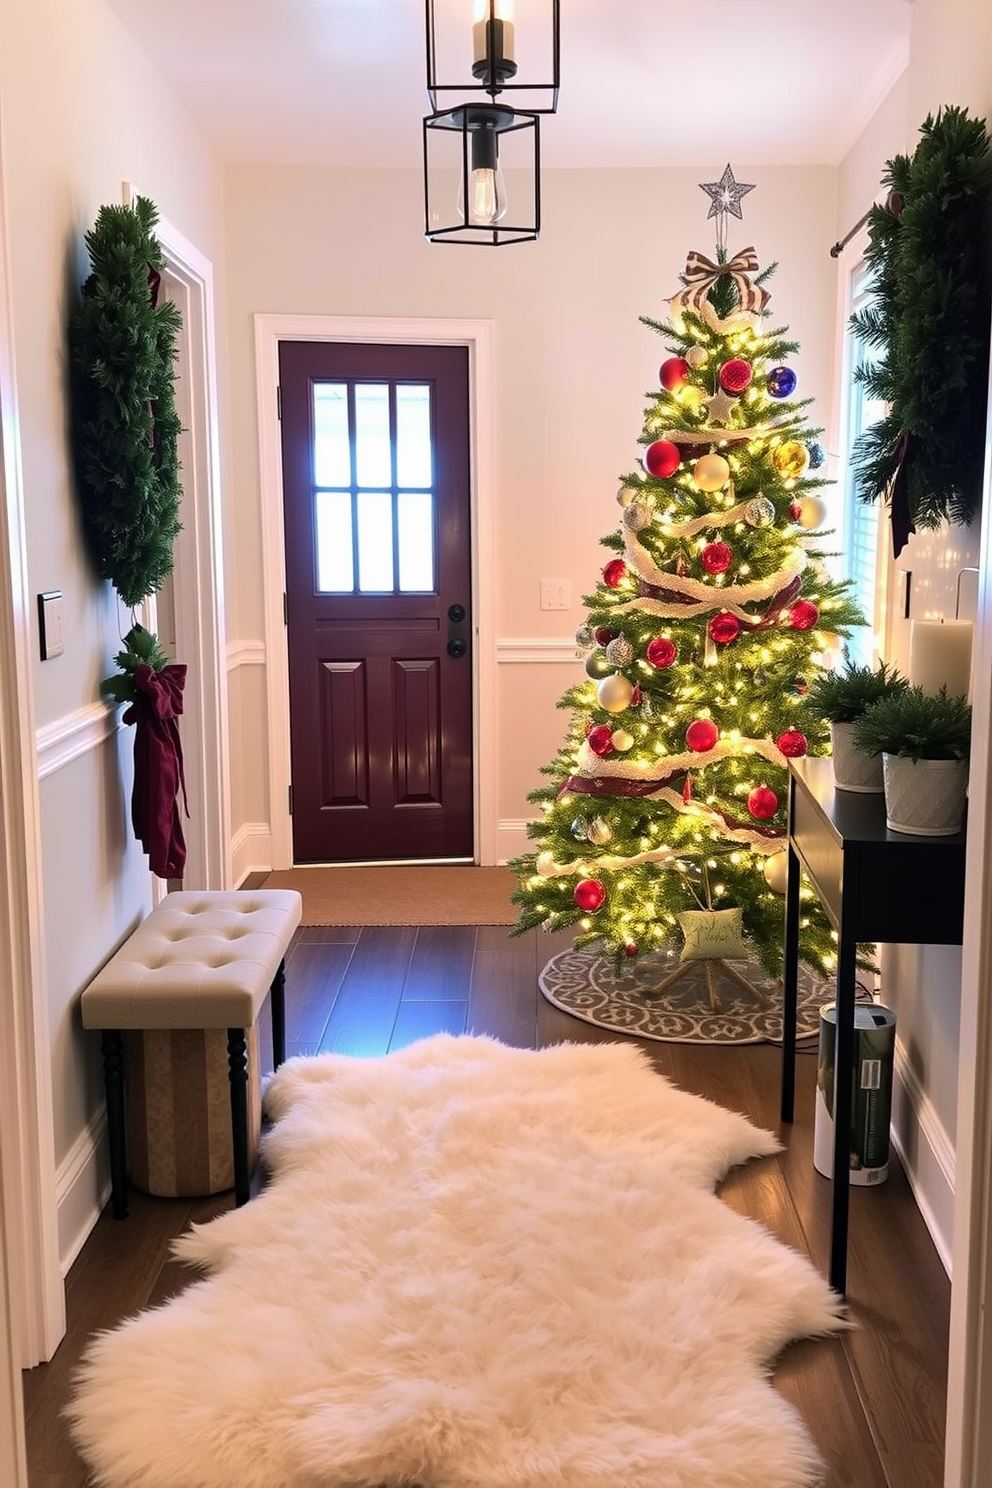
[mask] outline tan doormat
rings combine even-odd
[[[300,867],[271,872],[260,887],[297,889],[303,897],[302,925],[309,926],[327,925],[368,926],[410,925],[414,926],[511,925],[517,917],[509,896],[518,881],[507,867],[391,865],[373,866],[337,865]]]

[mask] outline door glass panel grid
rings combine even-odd
[[[431,593],[436,591],[436,552],[432,383],[342,381],[312,383],[313,423],[314,518],[317,592],[343,594],[398,594]]]

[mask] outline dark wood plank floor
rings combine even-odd
[[[829,1466],[827,1488],[939,1488],[942,1478],[949,1284],[896,1161],[886,1185],[874,1190],[853,1190],[848,1301],[855,1329],[836,1339],[802,1342],[786,1350],[775,1372],[775,1386],[801,1410]],[[297,933],[287,961],[287,1045],[291,1055],[333,1051],[373,1057],[437,1031],[485,1033],[518,1047],[616,1038],[552,1008],[537,991],[538,971],[558,946],[539,931],[511,941],[503,928],[303,929]],[[180,1291],[189,1275],[169,1257],[169,1242],[191,1222],[207,1220],[230,1206],[229,1194],[203,1200],[157,1199],[133,1193],[131,1218],[122,1224],[104,1214],[70,1273],[67,1285],[68,1333],[52,1362],[25,1373],[25,1401],[31,1488],[84,1488],[87,1476],[68,1439],[59,1413],[70,1392],[72,1373],[88,1335]],[[826,1270],[830,1185],[813,1170],[811,1158],[815,1056],[810,1050],[799,1057],[797,1123],[780,1131],[785,1150],[730,1174],[720,1194],[735,1209],[759,1219],[788,1244],[808,1253],[821,1270]],[[779,1051],[771,1046],[736,1048],[643,1043],[656,1067],[682,1087],[743,1112],[758,1124],[778,1132]],[[266,1010],[261,1031],[263,1052],[270,1049]]]

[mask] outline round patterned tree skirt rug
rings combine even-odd
[[[757,963],[745,960],[679,963],[676,952],[657,951],[641,957],[617,978],[611,958],[603,957],[594,946],[560,952],[549,961],[539,976],[540,991],[551,1004],[574,1016],[608,1030],[661,1041],[734,1044],[782,1041],[782,983],[769,977]],[[835,997],[834,982],[815,977],[809,969],[800,965],[796,1037],[807,1040],[819,1035],[819,1009]],[[652,991],[676,971],[682,973],[662,992]]]

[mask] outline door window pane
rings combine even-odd
[[[318,591],[325,593],[350,593],[354,591],[354,577],[352,504],[350,492],[321,491],[316,493],[315,516]]]
[[[348,415],[347,383],[315,383],[313,387],[314,451],[314,479],[317,487],[346,487],[351,485],[351,456]]]
[[[397,499],[399,570],[399,588],[401,592],[432,592],[435,586],[434,573],[433,496],[428,492],[400,492]]]
[[[429,384],[399,384],[396,389],[396,410],[397,482],[402,487],[430,487],[433,481],[432,460],[430,388]]]
[[[356,484],[361,487],[390,487],[392,483],[392,450],[388,384],[356,383],[355,391]]]
[[[393,545],[393,513],[391,492],[358,492],[358,563],[360,592],[392,592],[394,588]]]

